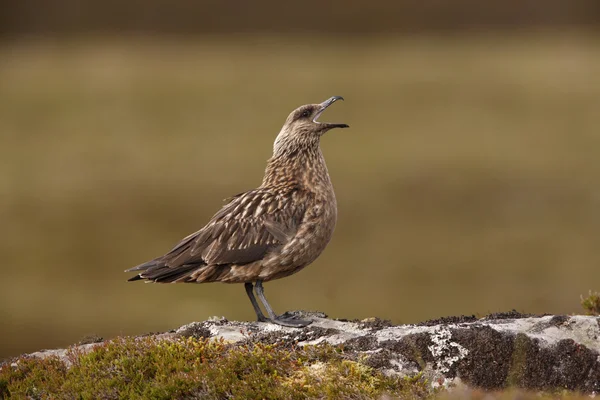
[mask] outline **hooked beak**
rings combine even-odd
[[[319,122],[318,119],[320,116],[330,105],[339,100],[345,100],[340,96],[334,96],[320,104],[320,108],[313,120],[314,123],[322,125],[327,130],[335,128],[348,128],[350,125],[344,124]]]

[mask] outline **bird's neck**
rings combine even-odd
[[[263,187],[277,187],[282,185],[299,186],[310,189],[320,186],[331,187],[331,182],[323,155],[319,146],[312,148],[304,148],[300,150],[287,152],[283,154],[275,154],[268,162],[262,184]]]

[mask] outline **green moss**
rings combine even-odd
[[[211,399],[240,398],[374,398],[387,394],[404,398],[424,398],[430,394],[427,383],[420,377],[402,379],[387,377],[365,365],[345,359],[341,349],[326,345],[291,350],[272,345],[230,345],[223,342],[189,338],[171,341],[152,338],[120,339],[98,345],[93,351],[85,354],[77,350],[71,350],[68,355],[69,368],[57,358],[40,359],[34,358],[20,358],[13,366],[6,364],[0,368],[0,397],[63,398],[78,398],[85,399],[100,398],[165,399],[198,397]]]
[[[582,306],[585,310],[588,315],[600,315],[600,292],[593,292],[590,290],[588,295],[585,299],[582,295],[581,298],[581,302]]]

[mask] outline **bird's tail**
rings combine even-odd
[[[125,272],[134,272],[141,271],[136,275],[128,279],[128,281],[134,281],[143,280],[160,283],[185,282],[192,272],[198,269],[202,265],[193,264],[183,265],[175,267],[169,267],[163,262],[157,259],[155,259],[126,270]]]

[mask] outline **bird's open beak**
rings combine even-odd
[[[330,129],[335,128],[347,128],[350,126],[346,124],[319,122],[318,119],[325,109],[327,109],[330,105],[339,100],[345,100],[340,96],[334,96],[319,104],[320,108],[313,120],[314,123],[320,124],[324,126],[324,128]]]

